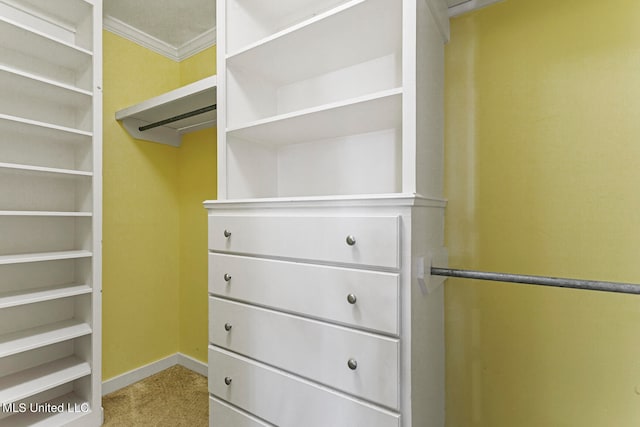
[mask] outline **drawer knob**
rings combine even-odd
[[[357,300],[357,298],[355,294],[350,293],[350,294],[347,295],[347,300],[349,304],[355,304]]]
[[[356,370],[357,368],[357,361],[354,359],[349,359],[347,363],[348,367],[352,370]]]
[[[224,328],[227,332],[231,330],[232,328],[232,324],[228,323],[225,323]]]
[[[232,381],[232,378],[230,377],[226,377],[224,378],[224,382],[227,386],[231,385]]]
[[[346,243],[350,246],[354,246],[356,243],[356,238],[352,235],[348,235],[346,238]]]
[[[223,275],[225,281],[228,282],[231,280],[232,276],[230,274],[226,273],[225,272],[224,277]]]
[[[232,233],[229,230],[225,229],[223,233],[225,238],[229,238],[230,237]]]

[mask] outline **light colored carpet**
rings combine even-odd
[[[207,378],[185,368],[177,365],[129,386],[104,396],[102,400],[105,420],[104,426],[111,427],[166,426],[177,427],[181,426],[196,427],[208,427],[208,403]]]

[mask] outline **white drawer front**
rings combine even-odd
[[[214,397],[210,397],[209,402],[209,421],[210,427],[271,427],[272,425],[263,422],[255,418],[240,411],[224,402]]]
[[[216,298],[210,298],[209,334],[211,343],[223,347],[288,371],[395,409],[399,407],[399,340],[331,325],[316,321]],[[358,365],[353,370],[347,365],[351,359]]]
[[[400,427],[400,418],[398,414],[370,405],[254,361],[215,347],[209,347],[209,389],[211,393],[279,427]],[[224,380],[231,380],[228,386]]]
[[[397,335],[399,334],[399,275],[395,273],[388,273],[296,263],[214,253],[209,255],[209,292],[215,295],[337,322]],[[355,297],[355,303],[352,297],[349,303],[348,295]]]
[[[209,246],[210,250],[249,254],[273,256],[395,268],[399,267],[399,216],[377,217],[335,217],[237,216],[209,215]],[[352,245],[346,243],[350,235],[356,240]]]

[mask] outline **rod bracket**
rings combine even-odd
[[[430,294],[437,290],[445,281],[447,277],[433,275],[430,273],[434,263],[438,265],[448,265],[448,255],[446,249],[444,248],[439,250],[433,250],[427,251],[425,255],[416,257],[415,262],[415,267],[417,282],[423,294],[426,295]]]

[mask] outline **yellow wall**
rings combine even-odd
[[[114,118],[115,111],[170,90],[204,77],[205,64],[209,60],[210,74],[216,73],[209,58],[215,57],[215,48],[211,48],[193,57],[187,64],[175,62],[109,32],[104,31],[104,114],[103,337],[103,376],[105,380],[180,351],[206,362],[206,243],[201,248],[206,229],[205,211],[201,204],[202,200],[215,196],[215,132],[211,129],[190,134],[180,148],[132,139]],[[194,262],[184,254],[203,252]],[[188,331],[187,337],[181,336],[181,331]]]
[[[179,266],[177,260],[179,214],[177,208],[178,171],[175,148],[160,144],[140,143],[132,139],[114,118],[115,111],[179,86],[179,73],[178,64],[111,33],[104,31],[104,57],[104,108],[103,283],[103,378],[107,379],[176,352],[178,348],[178,311],[174,308],[178,295]]]
[[[447,242],[453,267],[640,283],[640,190],[640,119],[640,2],[628,0],[507,0],[452,20],[451,40],[446,49],[446,146]],[[601,293],[449,279],[446,296],[447,366],[447,427],[640,426],[640,303],[636,297]]]
[[[207,286],[207,216],[202,204],[204,200],[215,199],[217,195],[216,156],[216,128],[211,128],[185,135],[179,151],[179,193],[180,215],[180,287],[179,310],[180,319],[179,338],[179,346],[180,352],[207,363],[208,323]],[[214,47],[180,62],[181,85],[188,84],[215,73],[215,65],[216,51]]]
[[[216,62],[216,47],[214,46],[197,54],[185,59],[179,63],[181,85],[185,85],[215,74],[217,69]]]

